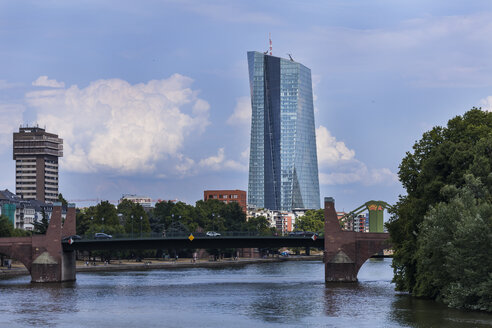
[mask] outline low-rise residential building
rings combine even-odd
[[[290,212],[284,211],[275,211],[267,209],[262,208],[258,209],[253,206],[249,206],[247,213],[247,219],[261,216],[265,217],[268,221],[271,227],[275,227],[279,233],[284,234],[288,233],[295,230],[297,219],[303,216],[307,210],[299,210]]]
[[[244,212],[247,212],[246,197],[246,191],[235,189],[237,190],[204,190],[204,201],[214,199],[226,203],[238,203],[241,208],[242,208]]]
[[[353,231],[362,232],[369,232],[369,219],[368,215],[362,214],[358,215],[353,220]]]
[[[342,228],[343,230],[352,231],[353,231],[353,225],[354,221],[353,218],[347,217],[345,217],[347,213],[342,211],[343,212],[336,212],[337,214],[338,219],[341,223],[343,225]],[[343,221],[340,220],[344,219],[343,220]]]
[[[0,190],[0,215],[6,216],[12,224],[14,228],[22,229],[31,231],[34,230],[34,223],[41,220],[44,213],[49,222],[53,208],[53,204],[49,203],[45,203],[38,200],[26,200],[6,189],[4,190]],[[66,218],[66,207],[62,207],[62,219]]]
[[[277,212],[275,218],[275,224],[277,231],[284,235],[294,230],[294,227],[296,222],[296,218],[293,212]]]
[[[123,194],[121,199],[119,201],[120,204],[123,200],[127,200],[137,204],[139,204],[145,209],[150,209],[152,206],[152,199],[149,197],[145,196],[141,196],[133,194]]]

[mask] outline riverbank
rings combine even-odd
[[[322,255],[312,255],[310,256],[297,256],[279,257],[257,258],[247,258],[234,260],[232,259],[225,259],[217,261],[212,261],[205,259],[201,259],[193,263],[191,259],[167,260],[167,261],[151,259],[143,260],[142,262],[128,261],[113,261],[109,264],[98,262],[94,264],[85,264],[87,262],[77,261],[76,272],[120,271],[140,271],[162,269],[193,268],[217,268],[237,266],[242,266],[252,264],[292,261],[322,261]],[[11,269],[0,267],[0,279],[29,274],[28,270],[21,264],[14,264]]]

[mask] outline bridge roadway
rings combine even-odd
[[[314,247],[324,249],[324,237],[319,237],[315,240],[309,237],[288,236],[231,236],[209,237],[196,237],[192,240],[187,237],[147,238],[128,238],[96,239],[88,239],[74,240],[72,244],[67,241],[62,242],[63,251],[84,250],[90,251],[95,250],[152,249],[189,248],[195,249],[216,248],[270,248],[293,247]]]
[[[72,244],[64,240],[66,236],[73,236],[76,232],[76,221],[75,204],[69,204],[65,221],[61,220],[61,203],[55,203],[47,231],[45,235],[34,235],[30,237],[18,237],[0,238],[0,253],[18,260],[24,264],[31,274],[32,282],[53,282],[74,281],[76,277],[76,259],[74,250],[136,249],[151,249],[186,248],[194,249],[205,248],[269,248],[292,247],[315,247],[324,249],[323,254],[323,260],[325,264],[325,282],[357,282],[357,273],[367,259],[389,246],[389,235],[385,233],[364,233],[342,230],[335,209],[333,197],[325,197],[325,206],[324,211],[325,221],[323,238],[318,238],[314,240],[308,236],[223,236],[211,237],[198,234],[192,241],[186,236],[175,237],[151,236],[147,238],[115,238],[104,240],[85,239],[75,240]]]

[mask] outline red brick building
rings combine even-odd
[[[247,204],[246,191],[240,190],[204,190],[204,201],[211,199],[219,200],[225,203],[230,203],[234,202],[238,203],[245,213],[246,212]]]

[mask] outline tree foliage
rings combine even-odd
[[[14,227],[12,223],[9,219],[8,217],[2,215],[1,217],[0,215],[0,237],[19,237],[30,236],[32,232],[21,229],[15,228]]]
[[[297,219],[295,231],[299,231],[323,232],[324,227],[324,212],[323,208],[318,210],[310,210],[306,211],[305,215]]]
[[[262,216],[257,216],[259,217],[253,217],[248,220],[244,225],[243,231],[253,232],[260,235],[272,235],[272,229],[266,217]]]
[[[453,307],[492,311],[492,259],[489,254],[492,247],[492,205],[490,191],[482,185],[480,180],[470,174],[465,176],[466,185],[459,189],[454,186],[446,186],[443,190],[443,195],[450,197],[449,201],[439,203],[428,212],[420,226],[420,233],[417,243],[417,263],[415,295],[440,299]]]
[[[136,234],[140,232],[145,233],[150,232],[151,230],[147,214],[142,206],[125,199],[118,205],[117,209],[118,213],[122,215],[122,222],[119,222],[124,225],[125,232],[128,234]]]
[[[58,201],[62,203],[62,206],[66,207],[68,205],[68,201],[63,197],[62,193],[59,193],[58,196]]]
[[[441,296],[445,288],[450,288],[451,284],[439,269],[446,265],[453,266],[458,265],[449,258],[437,252],[449,243],[464,243],[471,235],[473,220],[462,211],[453,213],[444,211],[442,203],[459,209],[449,196],[450,190],[461,190],[471,178],[468,174],[481,181],[489,196],[492,189],[492,179],[490,174],[492,166],[492,113],[473,108],[463,115],[451,119],[446,127],[436,127],[423,134],[422,138],[413,145],[413,152],[407,152],[399,167],[399,177],[408,194],[401,197],[392,212],[392,217],[387,225],[395,252],[393,261],[394,281],[398,290],[408,291],[417,295],[436,298]],[[433,230],[431,238],[424,237],[428,235],[421,229],[429,229],[427,222],[434,222],[429,218],[438,216],[440,222],[448,221],[449,225],[441,224],[442,229]],[[490,217],[484,217],[485,225],[490,224]],[[471,243],[467,246],[473,251],[476,244]],[[425,250],[436,250],[429,255]],[[462,229],[461,235],[456,233],[458,228]],[[453,302],[448,302],[451,306],[456,306]],[[486,201],[491,202],[490,195]],[[479,202],[475,195],[474,201]],[[422,256],[423,251],[428,257]],[[460,285],[465,289],[469,286]],[[467,281],[460,281],[461,285]],[[432,272],[427,274],[425,270]]]
[[[77,213],[76,218],[76,229],[78,235],[92,235],[97,232],[103,232],[111,234],[121,234],[125,233],[124,225],[120,224],[117,210],[115,206],[107,201],[103,201],[95,206],[94,205]]]
[[[3,215],[1,216],[0,217],[0,237],[11,237],[13,233],[14,228],[8,217],[7,217]]]
[[[41,214],[41,220],[38,221],[37,218],[33,223],[34,228],[33,232],[36,234],[45,234],[48,228],[49,224],[48,217],[47,219],[46,213],[44,209],[42,209]]]
[[[195,206],[189,205],[182,202],[160,202],[156,204],[155,208],[151,214],[152,230],[157,230],[155,227],[164,231],[176,226],[178,222],[190,232],[217,231],[242,231],[245,229],[246,219],[245,213],[237,203],[230,203],[226,204],[217,200],[206,200],[208,201],[198,200]]]

